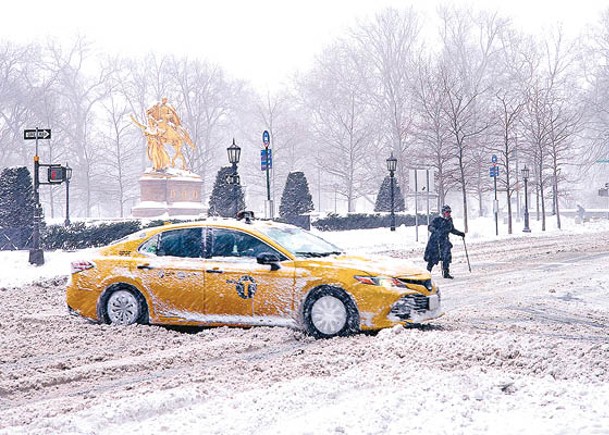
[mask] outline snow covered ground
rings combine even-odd
[[[551,219],[544,233],[536,220],[531,220],[531,234],[522,234],[522,222],[515,223],[513,236],[501,224],[497,237],[493,220],[473,220],[466,239],[472,270],[470,274],[461,238],[454,238],[453,282],[434,275],[442,288],[445,316],[427,326],[385,330],[381,333],[319,341],[285,328],[215,328],[187,331],[151,326],[114,327],[92,324],[66,313],[64,303],[65,282],[70,260],[82,256],[82,252],[45,252],[46,265],[39,267],[29,265],[27,252],[0,252],[0,434],[28,433],[111,434],[123,433],[238,434],[408,434],[609,434],[609,221],[601,220],[580,225],[565,217],[561,231]],[[391,255],[425,266],[421,258],[427,235],[422,225],[417,239],[413,228],[383,229],[322,233],[324,237],[353,253]],[[457,218],[454,225],[464,228]]]

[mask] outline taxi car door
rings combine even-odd
[[[202,228],[185,228],[162,232],[153,237],[140,247],[140,252],[146,254],[146,258],[139,260],[137,266],[137,273],[144,288],[148,290],[151,297],[152,309],[155,317],[182,321],[186,323],[199,321],[204,309],[204,268],[202,233]]]
[[[290,323],[294,306],[294,268],[287,264],[282,266],[277,270],[272,270],[270,265],[257,263],[256,256],[263,252],[274,253],[285,260],[284,256],[263,241],[245,232],[223,228],[214,228],[209,231],[207,240],[209,248],[205,271],[206,277],[206,288],[205,297],[206,315],[216,317],[224,323],[245,324],[262,324],[277,325]]]

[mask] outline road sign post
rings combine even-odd
[[[37,127],[34,129],[24,129],[24,140],[35,140],[34,173],[34,217],[33,240],[33,246],[29,253],[29,263],[39,266],[44,264],[44,253],[40,246],[40,231],[41,209],[39,198],[39,170],[38,139],[51,139],[51,129],[40,129]]]
[[[495,219],[496,236],[499,233],[498,228],[498,208],[497,185],[497,178],[499,174],[499,168],[497,165],[497,157],[494,153],[491,158],[492,165],[490,168],[490,175],[494,180],[494,199],[493,208]]]
[[[270,149],[270,133],[266,130],[262,133],[262,138],[263,144],[265,149],[261,151],[261,169],[266,171],[267,199],[267,206],[265,209],[266,218],[273,219],[274,216],[273,205],[271,198],[270,187],[270,170],[272,166],[272,149]]]

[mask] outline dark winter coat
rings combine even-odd
[[[451,250],[453,246],[449,239],[449,233],[459,236],[464,237],[465,234],[455,228],[451,217],[445,218],[439,216],[434,218],[428,228],[431,233],[427,244],[424,256],[424,260],[436,266],[442,260],[444,269],[448,269],[448,266],[452,260]]]

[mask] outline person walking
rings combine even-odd
[[[443,278],[453,279],[454,277],[450,275],[449,267],[452,260],[451,250],[453,246],[449,239],[449,233],[465,238],[465,233],[456,229],[453,224],[451,213],[452,211],[449,205],[444,205],[441,210],[441,215],[434,218],[428,228],[431,233],[425,250],[424,259],[427,263],[427,269],[430,273],[433,267],[442,261]]]

